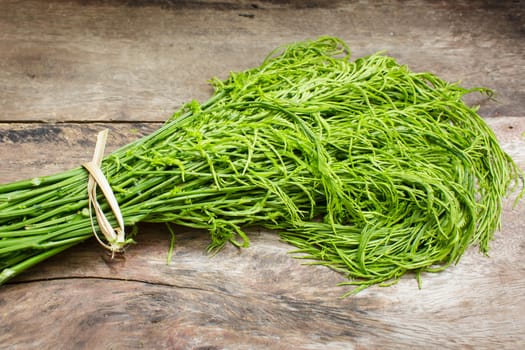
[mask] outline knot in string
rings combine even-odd
[[[98,134],[93,159],[88,162],[81,165],[89,172],[89,177],[87,186],[89,207],[89,213],[92,229],[95,237],[100,244],[112,253],[112,257],[116,253],[123,252],[124,248],[127,243],[125,236],[124,223],[123,217],[118,203],[108,181],[100,168],[102,162],[108,131],[107,128]],[[101,190],[106,200],[109,205],[118,224],[118,228],[113,228],[97,200],[97,185]],[[105,243],[100,237],[94,225],[92,211],[94,209],[98,226],[106,241]]]

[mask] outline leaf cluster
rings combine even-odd
[[[461,101],[464,95],[475,91],[490,94],[487,89],[467,89],[444,81],[431,73],[415,73],[385,54],[378,53],[351,61],[348,46],[338,38],[323,37],[316,40],[290,44],[273,51],[259,67],[231,74],[225,81],[213,80],[215,94],[204,104],[193,101],[184,106],[159,130],[109,155],[103,162],[103,169],[115,193],[127,225],[143,222],[167,222],[207,230],[211,236],[210,250],[216,251],[228,242],[244,248],[250,243],[244,228],[254,225],[277,231],[285,241],[297,247],[296,256],[310,259],[344,273],[358,290],[373,284],[394,282],[408,271],[439,271],[456,262],[470,244],[478,243],[485,253],[494,232],[499,228],[503,199],[510,191],[523,186],[522,174],[512,160],[500,147],[494,134],[475,110]],[[57,175],[0,186],[0,282],[92,235],[90,221],[87,215],[86,172],[80,168]]]

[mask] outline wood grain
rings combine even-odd
[[[0,183],[65,171],[91,159],[97,131],[111,129],[107,153],[157,129],[179,105],[192,99],[206,100],[211,94],[207,79],[258,65],[265,55],[278,45],[326,34],[339,36],[349,42],[356,58],[383,49],[415,70],[430,70],[449,80],[461,80],[465,86],[486,86],[496,90],[498,101],[489,101],[473,95],[468,102],[481,104],[480,112],[510,155],[525,170],[525,60],[525,7],[523,1],[384,1],[166,0],[84,0],[72,1],[0,0]],[[293,248],[279,241],[277,233],[252,229],[250,248],[239,250],[229,245],[216,256],[205,255],[208,233],[179,227],[173,261],[166,264],[170,236],[164,225],[140,225],[136,244],[129,248],[124,259],[110,260],[93,239],[52,258],[0,288],[0,349],[416,349],[525,349],[525,202],[512,206],[513,198],[506,199],[502,227],[491,244],[490,256],[482,256],[473,246],[457,265],[437,274],[424,273],[422,290],[410,274],[390,288],[372,287],[350,298],[338,298],[350,289],[336,284],[345,281],[342,275],[321,266],[305,265],[288,252]]]
[[[104,129],[110,129],[106,148],[106,154],[145,135],[150,133],[160,127],[160,123],[96,123],[84,124],[66,123],[54,124],[32,123],[0,123],[0,152],[3,165],[0,169],[0,183],[22,180],[56,173],[78,167],[85,162],[91,160],[94,151],[97,133]]]
[[[274,48],[288,42],[326,35],[337,35],[349,42],[355,57],[383,50],[415,70],[432,71],[451,81],[461,80],[466,86],[486,86],[496,90],[501,102],[481,110],[487,115],[523,115],[520,101],[525,100],[525,92],[520,77],[525,75],[523,28],[525,15],[521,1],[488,2],[448,1],[375,1],[373,6],[367,2],[343,1],[308,1],[300,7],[301,1],[116,1],[24,1],[2,0],[0,4],[0,120],[23,121],[163,121],[180,105],[193,99],[206,100],[212,92],[206,81],[216,76],[223,78],[230,72],[256,66]]]

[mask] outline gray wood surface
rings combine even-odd
[[[193,99],[205,101],[211,92],[206,80],[257,65],[276,46],[325,34],[339,36],[349,43],[356,57],[384,50],[412,69],[433,72],[451,81],[461,80],[464,86],[485,86],[495,90],[499,101],[487,101],[473,96],[469,102],[481,104],[480,113],[495,132],[506,150],[525,170],[525,2],[521,1],[262,1],[207,0],[193,1],[28,1],[0,0],[0,183],[68,170],[91,158],[97,131],[110,127],[108,152],[158,128],[178,106]],[[484,349],[517,349],[525,347],[525,201],[512,208],[512,198],[506,201],[502,227],[491,244],[490,257],[483,256],[473,246],[458,264],[439,274],[423,274],[423,289],[419,290],[413,276],[406,276],[396,285],[387,288],[373,287],[347,299],[338,298],[349,289],[336,286],[345,278],[327,268],[303,265],[288,254],[292,247],[280,242],[273,232],[252,231],[250,248],[238,250],[230,246],[212,258],[204,253],[208,240],[205,232],[178,228],[174,260],[166,264],[170,236],[163,225],[141,225],[136,244],[127,251],[125,260],[111,260],[93,240],[56,256],[0,289],[0,349],[409,349],[413,348]]]

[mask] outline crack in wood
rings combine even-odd
[[[19,280],[14,280],[9,282],[5,284],[5,286],[12,285],[18,285],[51,282],[55,281],[72,280],[97,280],[108,281],[125,282],[138,283],[155,286],[175,288],[182,289],[187,289],[206,292],[215,293],[219,292],[216,290],[210,290],[203,288],[181,285],[170,283],[155,281],[151,281],[143,279],[131,278],[118,277],[102,276],[54,276],[56,277],[43,278],[39,278]]]

